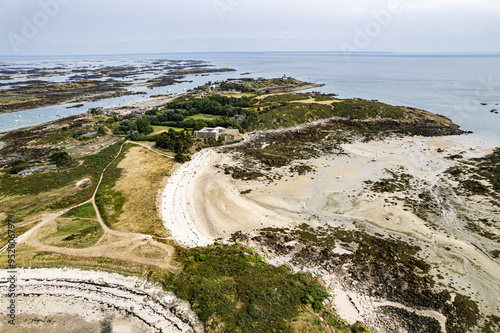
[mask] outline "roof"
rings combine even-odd
[[[56,165],[51,165],[47,166],[44,166],[36,168],[20,171],[19,174],[22,175],[28,174],[40,171],[44,171],[50,169],[56,169]]]

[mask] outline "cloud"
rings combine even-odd
[[[490,50],[499,43],[494,38],[500,31],[500,0],[338,0],[334,1],[318,0],[305,1],[301,0],[193,0],[186,1],[158,0],[139,1],[133,0],[110,1],[94,0],[78,1],[70,0],[26,46],[21,45],[21,52],[40,53],[51,53],[53,47],[57,52],[86,53],[112,53],[116,45],[131,52],[179,52],[193,50],[203,51],[248,50],[307,51],[312,50],[337,51],[341,42],[351,42],[357,30],[362,30],[374,20],[373,12],[386,11],[390,3],[399,2],[403,7],[403,12],[392,17],[389,25],[384,27],[370,46],[370,51],[424,51],[441,50],[443,44],[452,52],[467,51],[467,43],[457,41],[461,35],[465,40],[474,40],[474,50]],[[23,18],[30,19],[40,8],[39,1],[58,1],[54,0],[0,0],[0,32],[0,53],[13,52],[5,35],[9,32],[21,33],[23,26]],[[215,8],[217,3],[225,5],[226,10],[222,13]],[[409,38],[413,40],[411,44],[401,42]]]

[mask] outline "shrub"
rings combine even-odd
[[[62,167],[71,165],[72,161],[72,159],[70,155],[66,152],[65,151],[61,151],[53,154],[50,156],[50,160],[54,161],[58,167]]]

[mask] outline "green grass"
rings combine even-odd
[[[256,98],[254,97],[259,96],[255,93],[232,93],[234,94],[227,95],[227,96],[239,98],[243,97],[247,97],[251,99]]]
[[[383,118],[407,120],[411,120],[408,111],[404,108],[390,105],[376,101],[359,100],[353,99],[348,99],[338,103],[334,103],[333,108],[333,115],[340,117],[358,119],[362,120],[365,119],[373,119],[378,117]]]
[[[369,119],[384,118],[400,120],[412,120],[416,116],[406,108],[390,105],[376,101],[358,100],[354,99],[344,100],[328,105],[316,103],[299,103],[301,102],[288,103],[291,101],[298,101],[310,98],[313,95],[305,93],[299,94],[286,94],[269,96],[263,99],[259,105],[257,116],[250,129],[267,129],[288,128],[311,121],[336,117],[364,120]]]
[[[43,252],[28,252],[18,251],[16,257],[16,267],[46,268],[55,267],[53,268],[70,267],[84,269],[98,270],[118,273],[126,275],[142,276],[156,269],[147,266],[124,260],[102,257],[83,257],[67,255],[45,251]],[[0,257],[0,267],[4,268],[8,267],[8,256],[3,253]]]
[[[120,156],[107,168],[96,196],[95,200],[101,216],[106,225],[111,228],[114,223],[116,222],[123,211],[122,209],[126,199],[120,192],[113,190],[117,180],[122,176],[122,169],[117,166],[123,159],[130,148],[135,147],[132,143],[124,145]]]
[[[40,220],[35,222],[34,222],[21,227],[16,227],[15,232],[16,237],[18,237],[25,233],[34,227],[42,221]],[[0,247],[2,247],[8,243],[9,239],[9,235],[7,229],[8,228],[3,226],[5,225],[2,225],[2,231],[0,234]],[[6,225],[7,221],[5,221]]]
[[[198,114],[186,118],[185,120],[193,119],[194,120],[204,120],[216,118],[218,117],[214,115],[202,114]]]
[[[308,93],[286,93],[288,94],[271,95],[266,97],[261,100],[261,105],[262,103],[275,102],[287,102],[294,101],[307,100],[311,98],[312,94]]]
[[[53,190],[62,188],[69,185],[74,185],[76,182],[85,178],[91,178],[93,182],[92,186],[86,188],[69,198],[64,198],[53,203],[50,208],[55,209],[59,209],[75,205],[91,198],[92,195],[95,190],[97,182],[103,169],[114,159],[120,148],[120,143],[116,143],[101,150],[99,154],[92,154],[77,160],[70,167],[42,173],[38,173],[22,177],[20,176],[12,176],[5,173],[0,177],[0,195],[10,196],[21,195],[35,195]]]
[[[253,127],[253,129],[260,129],[265,128],[269,129],[288,128],[307,122],[311,120],[324,119],[332,117],[333,115],[332,107],[328,105],[318,104],[292,103],[277,107],[264,107],[263,111],[258,115],[256,124]]]
[[[216,245],[206,248],[185,249],[177,248],[178,260],[185,265],[182,273],[164,281],[166,286],[171,286],[179,297],[190,302],[193,309],[208,328],[215,332],[219,328],[226,332],[286,332],[291,331],[290,322],[303,311],[305,304],[312,303],[318,308],[322,308],[321,303],[328,295],[317,282],[310,275],[301,273],[294,274],[290,269],[284,266],[276,267],[266,264],[256,252],[251,249],[236,245]]]
[[[103,235],[103,231],[97,220],[85,219],[56,219],[57,227],[57,232],[49,235],[43,239],[46,244],[59,247],[82,248],[93,246]]]
[[[73,138],[73,135],[76,130],[68,130],[64,131],[60,130],[62,131],[58,131],[51,133],[47,134],[47,135],[40,139],[36,142],[37,145],[54,144],[60,143]]]
[[[92,204],[93,203],[88,203],[86,204],[81,206],[73,209],[69,211],[60,217],[66,218],[73,217],[87,218],[94,219],[96,218],[96,213]]]
[[[173,129],[175,131],[184,131],[184,129],[182,128],[166,126],[161,126],[153,125],[153,132],[150,134],[148,135],[155,135],[163,131],[168,131],[171,129]]]

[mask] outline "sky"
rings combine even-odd
[[[416,53],[481,53],[500,52],[500,0],[492,0],[174,0],[0,0],[0,55],[46,55],[202,52],[289,51],[387,52]]]

